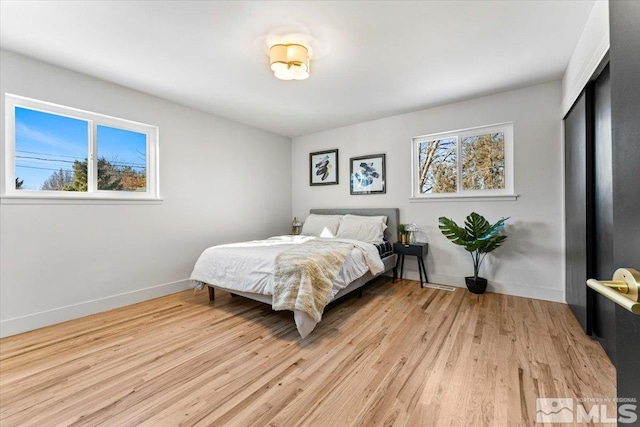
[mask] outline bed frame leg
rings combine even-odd
[[[358,288],[358,298],[362,298],[362,288]]]
[[[209,297],[209,301],[214,301],[215,299],[215,293],[214,288],[209,286],[208,289]]]

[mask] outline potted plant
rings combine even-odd
[[[439,217],[439,227],[443,234],[455,244],[462,246],[470,253],[474,267],[474,276],[465,277],[465,282],[467,287],[472,293],[481,294],[485,292],[487,285],[487,279],[478,276],[480,267],[487,254],[492,251],[501,246],[508,236],[500,234],[506,222],[509,218],[502,218],[492,226],[482,215],[473,212],[466,218],[464,228],[460,227],[452,220],[445,217]]]
[[[399,233],[400,233],[401,244],[405,244],[404,245],[408,244],[408,235],[405,224],[398,224],[397,228]]]

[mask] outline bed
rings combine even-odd
[[[311,209],[302,231],[307,225],[312,229],[312,219],[339,217],[340,225],[346,230],[349,221],[375,222],[380,217],[386,217],[386,228],[382,232],[385,243],[375,245],[358,240],[346,232],[336,238],[331,232],[327,235],[318,232],[312,236],[275,236],[265,240],[214,246],[205,250],[196,262],[191,278],[194,287],[198,289],[209,288],[209,300],[215,300],[215,289],[272,305],[273,310],[291,310],[299,333],[303,339],[314,329],[320,320],[325,305],[355,290],[361,297],[361,287],[375,277],[396,268],[396,256],[390,249],[397,240],[397,226],[399,222],[399,210],[395,208],[363,208],[359,209]],[[315,259],[315,253],[306,256],[308,250],[329,251],[329,255],[323,255],[309,273],[306,266],[299,266],[297,257]],[[309,290],[308,277],[317,274],[321,276],[319,290]],[[307,297],[304,292],[309,292],[322,294]],[[322,232],[327,232],[326,226]]]

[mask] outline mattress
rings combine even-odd
[[[288,236],[277,236],[264,240],[236,243],[216,246],[206,249],[195,264],[191,277],[196,285],[206,284],[243,295],[253,295],[272,296],[275,284],[274,275],[277,255],[295,245],[301,244],[317,237],[304,236]],[[385,270],[385,266],[380,257],[380,249],[371,244],[354,240],[342,239],[330,239],[338,241],[348,242],[354,245],[334,281],[329,296],[329,302],[339,292],[351,283],[371,271],[375,276]],[[307,335],[313,327],[304,326],[304,330],[298,329],[303,337]],[[303,322],[298,320],[300,314],[294,311],[297,326]],[[305,319],[304,324],[310,324]],[[264,298],[253,298],[260,300]]]

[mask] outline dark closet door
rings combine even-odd
[[[567,302],[586,333],[597,339],[614,364],[616,363],[616,308],[614,303],[585,286],[586,278],[596,278],[600,280],[610,280],[615,270],[620,267],[614,260],[613,148],[611,114],[611,83],[609,65],[589,84],[565,119],[566,245]]]
[[[622,399],[619,405],[635,398],[635,415],[640,417],[640,370],[637,365],[640,358],[640,317],[585,287],[586,277],[609,281],[617,268],[632,268],[640,271],[640,30],[640,2],[615,1],[609,3],[611,44],[609,55],[609,64],[587,87],[565,119],[566,223],[567,301],[585,331],[598,339],[616,367],[617,375],[617,397]],[[640,419],[636,418],[634,426],[640,424]]]
[[[592,295],[589,288],[584,285],[588,278],[590,254],[588,254],[589,241],[587,219],[588,203],[587,178],[592,169],[588,167],[588,159],[592,150],[589,146],[592,142],[589,119],[591,110],[590,105],[590,98],[585,90],[564,119],[565,127],[565,222],[566,244],[566,300],[578,321],[587,334],[591,335],[591,323],[590,308]]]
[[[632,267],[614,264],[613,243],[614,226],[613,219],[613,180],[611,109],[611,83],[608,65],[596,79],[593,87],[594,161],[594,178],[593,187],[595,204],[594,209],[594,268],[589,273],[590,278],[596,278],[602,280],[610,280],[615,270],[620,267]],[[614,364],[616,363],[616,341],[615,304],[603,296],[589,289],[593,299],[592,323],[593,335],[600,343]]]
[[[640,1],[610,1],[609,5],[611,46],[610,54],[612,142],[612,180],[613,232],[612,259],[616,267],[629,267],[640,270],[640,30]],[[635,398],[640,405],[640,370],[637,365],[640,358],[640,315],[633,314],[619,306],[615,306],[616,339],[616,359],[618,398]],[[640,407],[635,413],[640,415]]]

